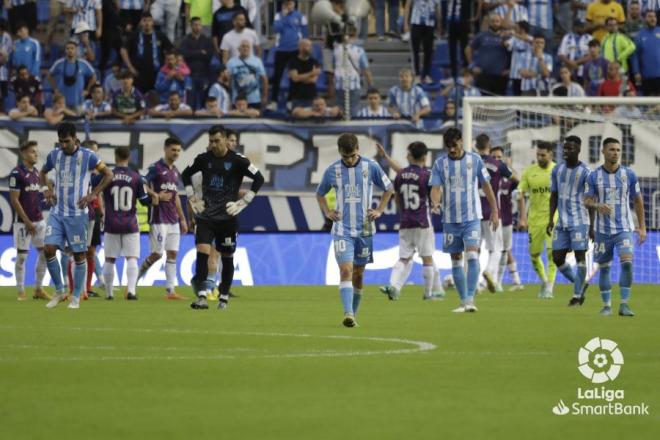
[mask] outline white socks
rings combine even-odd
[[[392,270],[390,280],[390,286],[391,286],[400,291],[402,287],[407,280],[412,270],[413,264],[412,260],[410,260],[406,263],[404,263],[399,259],[395,264]]]
[[[43,249],[38,252],[38,257],[35,274],[35,288],[38,290],[43,287],[43,282],[47,268],[46,260],[45,255]]]
[[[504,276],[507,264],[508,257],[508,253],[505,251],[501,253],[501,254],[499,262],[499,266],[497,276],[497,281],[500,285],[501,284]]]
[[[113,297],[114,276],[115,268],[115,262],[111,263],[106,261],[103,267],[103,275],[106,293],[106,297]]]
[[[517,285],[521,284],[521,281],[519,273],[517,270],[517,266],[516,261],[508,265],[509,272],[513,279],[514,284],[518,284]]]
[[[435,265],[429,266],[423,265],[424,291],[424,295],[429,298],[432,294],[434,281]]]
[[[168,292],[173,292],[176,284],[177,278],[176,260],[171,260],[167,259],[165,268],[166,278],[166,288]]]
[[[24,293],[25,273],[25,262],[27,258],[27,253],[18,252],[16,257],[15,266],[15,274],[16,282],[19,293]]]
[[[136,294],[136,288],[139,270],[137,260],[136,258],[127,258],[126,261],[127,269],[126,267],[127,281],[127,288],[129,293]]]
[[[433,288],[432,286],[433,291],[439,292],[444,291],[444,290],[437,265],[436,265],[434,261],[433,266],[434,273],[433,284]]]
[[[489,273],[494,280],[498,279],[497,278],[498,272],[498,267],[501,255],[501,253],[496,251],[489,251],[488,262],[485,271]]]

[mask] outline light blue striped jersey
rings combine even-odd
[[[13,7],[25,5],[27,2],[27,0],[10,0],[10,5]]]
[[[13,42],[11,36],[6,32],[2,32],[0,35],[0,52],[5,54],[6,57],[10,58],[13,50]],[[0,67],[0,81],[9,81],[8,68],[9,63],[4,62]]]
[[[102,0],[71,0],[70,8],[79,10],[74,14],[72,22],[72,30],[75,30],[79,22],[86,22],[92,31],[96,31],[97,27],[96,16],[96,11],[102,9]]]
[[[521,21],[529,22],[529,16],[528,9],[524,5],[517,4],[516,3],[512,9],[511,20],[514,23]],[[509,11],[509,7],[506,5],[501,5],[495,8],[495,13],[503,18],[507,18]]]
[[[600,166],[589,175],[585,189],[585,195],[594,198],[599,203],[609,204],[613,211],[613,215],[606,216],[597,212],[595,228],[596,232],[607,235],[612,235],[622,232],[630,232],[635,230],[632,212],[630,208],[631,199],[641,193],[637,177],[633,170],[624,166],[620,166],[615,173],[610,173]]]
[[[584,163],[580,162],[573,168],[568,167],[565,162],[553,167],[551,175],[551,192],[557,193],[558,199],[558,220],[556,226],[563,228],[570,228],[578,226],[588,226],[590,222],[588,212],[583,200],[586,182],[591,170]]]
[[[532,50],[529,50],[522,55],[522,62],[524,66],[523,68],[532,71],[538,75],[534,78],[522,78],[521,83],[521,91],[527,91],[536,90],[537,92],[549,90],[549,81],[552,77],[544,78],[542,75],[538,58],[534,54]],[[552,56],[544,52],[543,57],[544,62],[551,75],[553,68],[553,63]]]
[[[383,104],[377,110],[373,110],[368,106],[364,107],[358,111],[357,117],[364,118],[385,118],[392,117],[388,110]]]
[[[144,0],[119,0],[119,8],[122,10],[142,10],[144,7]]]
[[[410,25],[421,25],[435,27],[438,18],[436,12],[440,5],[440,0],[410,0],[412,3],[410,15]]]
[[[479,185],[490,181],[490,176],[480,156],[473,152],[466,151],[461,159],[455,160],[446,155],[439,157],[433,165],[431,177],[431,186],[442,186],[442,195],[444,223],[462,223],[482,219],[481,204],[479,194]]]
[[[642,14],[645,14],[647,10],[653,10],[657,12],[660,8],[660,0],[641,0],[642,12]]]
[[[594,37],[590,34],[586,33],[582,35],[570,32],[564,35],[560,44],[557,54],[560,55],[566,56],[569,60],[574,61],[583,57],[588,54],[588,44]],[[583,75],[583,65],[580,65],[576,73],[579,78]]]
[[[557,0],[527,0],[527,6],[529,13],[529,24],[532,26],[536,26],[548,30],[553,30],[553,3],[557,2]]]
[[[323,196],[334,188],[336,192],[336,208],[340,213],[341,221],[333,223],[332,234],[336,237],[361,237],[372,236],[376,231],[374,222],[368,220],[367,213],[371,207],[374,185],[384,191],[390,190],[393,185],[379,165],[373,160],[361,157],[355,166],[347,167],[342,160],[338,160],[327,168],[317,189],[317,194]]]
[[[104,100],[98,105],[94,104],[93,99],[88,99],[83,102],[83,112],[87,112],[91,110],[95,115],[99,113],[104,113],[112,111],[112,107],[111,107],[110,103]]]
[[[408,118],[421,109],[430,105],[429,99],[425,91],[419,85],[414,85],[408,90],[403,90],[399,85],[391,87],[388,94],[388,106],[393,108],[403,116]]]
[[[90,182],[91,173],[101,162],[97,155],[89,149],[80,147],[71,155],[67,155],[60,149],[54,149],[48,154],[46,162],[42,170],[46,173],[55,170],[55,193],[58,201],[51,209],[50,213],[66,217],[87,214],[87,208],[78,208],[78,201],[88,193]]]
[[[348,62],[344,69],[343,57],[344,51],[342,44],[336,44],[334,48],[334,64],[335,86],[335,90],[344,90],[343,77],[348,76],[348,90],[354,90],[361,89],[361,72],[369,67],[368,59],[364,50],[361,46],[351,43],[347,47]]]
[[[530,42],[524,40],[514,36],[505,41],[507,49],[511,52],[511,60],[509,78],[514,79],[521,79],[520,70],[525,67],[525,53],[531,50],[532,46]]]
[[[231,99],[227,91],[224,86],[219,83],[214,83],[211,87],[208,92],[208,96],[216,97],[218,108],[225,114],[229,112],[231,105]]]

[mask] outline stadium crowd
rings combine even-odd
[[[373,0],[370,18],[347,25],[344,33],[333,24],[323,31],[324,41],[312,43],[310,22],[296,1],[230,0],[5,0],[0,21],[0,110],[15,120],[41,116],[54,125],[65,119],[116,118],[129,125],[142,118],[237,117],[339,118],[347,109],[354,118],[405,118],[421,125],[422,118],[437,118],[449,125],[459,113],[463,96],[495,95],[534,96],[660,96],[660,29],[657,24],[660,0],[628,0],[626,4],[610,0],[407,0]],[[369,57],[365,49],[371,20],[377,40],[410,40],[412,67],[401,69],[399,82],[386,91],[374,88]],[[332,7],[340,16],[345,10],[344,0],[332,0]],[[57,40],[60,25],[65,26],[63,43]],[[345,96],[350,96],[350,105],[345,105]]]

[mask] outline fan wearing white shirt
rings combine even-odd
[[[386,106],[382,105],[381,96],[379,90],[375,88],[370,88],[367,93],[368,106],[364,107],[358,112],[357,117],[362,118],[391,118],[392,116]]]
[[[239,53],[238,48],[243,40],[247,40],[250,42],[253,49],[253,54],[260,58],[262,54],[258,35],[255,31],[247,27],[247,20],[244,12],[237,12],[234,16],[233,21],[234,29],[224,35],[220,44],[220,48],[223,65],[226,65],[230,58],[237,57]]]
[[[572,81],[572,76],[571,71],[567,65],[563,65],[560,69],[559,73],[561,82],[553,87],[551,94],[555,96],[581,97],[585,96],[585,92],[582,86],[577,83]],[[560,91],[560,87],[565,88],[566,94]]]
[[[163,118],[168,119],[180,117],[188,117],[194,115],[191,107],[186,104],[181,102],[181,99],[177,91],[171,91],[169,94],[167,103],[158,105],[149,111],[149,115],[154,118]]]

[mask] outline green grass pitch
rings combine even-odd
[[[634,285],[631,305],[637,317],[599,317],[600,300],[593,285],[583,308],[568,309],[569,286],[557,287],[555,300],[538,300],[533,285],[523,292],[479,295],[477,314],[451,314],[458,301],[453,289],[444,301],[422,302],[420,286],[405,287],[401,301],[391,302],[373,286],[367,286],[358,318],[359,328],[349,329],[341,327],[341,308],[336,287],[255,287],[234,289],[241,297],[231,301],[229,310],[192,311],[186,302],[166,302],[161,288],[140,288],[138,301],[92,299],[83,303],[80,310],[68,310],[65,304],[48,311],[43,301],[16,302],[14,288],[0,289],[0,439],[343,439],[622,439],[657,439],[660,415],[660,287]],[[616,340],[626,358],[619,377],[605,387],[625,390],[625,402],[650,404],[650,416],[556,416],[550,409],[560,401],[576,402],[576,390],[595,387],[577,371],[579,347],[595,336]],[[614,311],[619,305],[615,288]]]

